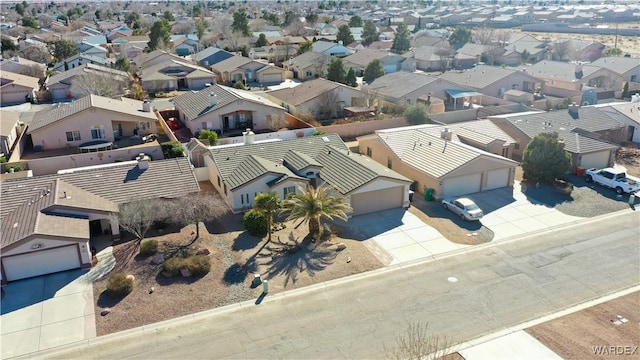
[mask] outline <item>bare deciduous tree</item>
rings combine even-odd
[[[439,48],[435,51],[435,55],[438,56],[438,60],[440,68],[439,70],[443,72],[444,72],[448,69],[449,65],[450,52],[448,48]]]
[[[233,19],[232,19],[227,16],[219,16],[214,19],[213,23],[215,24],[214,27],[215,32],[216,32],[221,36],[219,37],[225,38],[230,36],[232,32],[231,28],[233,21]]]
[[[37,46],[28,46],[18,51],[18,55],[24,58],[40,63],[47,63],[51,61],[52,56],[48,49]]]
[[[384,345],[384,358],[388,359],[403,360],[442,359],[441,360],[455,359],[452,339],[438,335],[431,334],[428,329],[428,323],[415,322],[410,324],[405,332],[396,336],[395,346],[388,348]]]
[[[478,44],[485,45],[489,45],[493,43],[494,41],[494,29],[492,28],[482,27],[473,31],[473,41]]]
[[[312,65],[315,75],[319,77],[323,77],[326,68],[331,59],[331,57],[327,56],[317,56],[313,61]]]
[[[557,41],[552,44],[551,49],[552,47],[553,59],[561,61],[569,54],[570,50],[570,45],[569,41],[564,40],[566,41]]]
[[[192,242],[195,242],[199,237],[200,233],[200,223],[214,220],[224,215],[227,211],[226,205],[221,201],[213,201],[211,197],[197,193],[193,193],[174,200],[171,209],[171,220],[181,225],[196,224],[196,229],[195,236]]]
[[[145,200],[136,200],[119,206],[119,213],[111,215],[117,219],[121,228],[135,236],[139,242],[143,240],[146,234],[151,228],[155,221],[165,220],[166,216],[165,207],[160,199],[147,199]]]
[[[327,91],[318,96],[314,106],[314,112],[317,118],[323,120],[327,119],[331,119],[336,113],[338,109],[339,98],[336,92],[332,91]]]
[[[191,23],[187,22],[177,22],[172,25],[171,29],[171,33],[174,34],[186,34],[192,31],[193,26]]]
[[[268,114],[266,117],[266,125],[271,129],[275,131],[277,131],[288,126],[288,122],[278,114]]]
[[[305,24],[299,20],[296,19],[296,20],[291,23],[286,29],[286,33],[291,36],[300,36],[307,35],[307,29],[305,28]]]
[[[129,83],[128,79],[123,79],[122,77],[104,74],[100,74],[91,72],[86,72],[74,78],[70,90],[71,94],[75,97],[81,97],[90,94],[113,98],[118,98],[125,95],[129,89]]]

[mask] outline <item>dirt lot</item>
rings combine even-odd
[[[627,145],[627,146],[620,148],[616,154],[616,164],[623,166],[627,169],[627,173],[636,177],[640,177],[640,148],[635,145]]]
[[[138,247],[135,241],[127,241],[114,246],[113,251],[118,263],[112,272],[121,271],[134,275],[136,286],[132,293],[119,301],[111,299],[105,292],[108,275],[94,283],[94,291],[97,332],[99,336],[160,321],[243,301],[257,299],[262,292],[262,286],[252,287],[253,274],[257,273],[269,281],[269,295],[280,292],[376,269],[384,266],[357,237],[346,229],[335,228],[335,236],[327,241],[319,243],[312,250],[307,243],[295,253],[286,252],[286,243],[301,242],[309,230],[304,223],[298,227],[293,223],[286,223],[287,227],[274,233],[272,242],[249,235],[242,230],[240,215],[229,214],[220,220],[200,226],[200,238],[188,248],[191,253],[201,249],[209,249],[212,267],[209,273],[201,278],[166,277],[161,274],[163,266],[151,264],[151,259],[138,256]],[[157,239],[166,252],[179,250],[178,246],[189,244],[194,237],[195,224],[183,228],[169,227],[164,234],[150,233],[146,239]],[[346,249],[337,252],[337,243],[345,243]],[[209,190],[203,190],[203,196],[218,196]],[[100,313],[106,307],[112,311],[104,317]]]
[[[640,334],[640,291],[578,312],[536,326],[525,330],[564,359],[640,359],[640,349],[636,348],[640,344],[638,334]],[[607,355],[596,355],[594,347],[606,347]],[[617,348],[611,352],[611,346]],[[624,318],[629,321],[622,322]]]

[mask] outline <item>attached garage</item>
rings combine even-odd
[[[436,194],[439,198],[443,198],[467,194],[478,192],[481,190],[481,173],[476,173],[467,175],[454,177],[443,180],[442,190],[440,195]]]
[[[4,105],[13,104],[25,103],[27,96],[32,99],[33,95],[33,89],[29,89],[24,87],[18,86],[14,86],[11,84],[6,86],[5,86],[0,89],[0,104]]]
[[[353,215],[360,215],[368,213],[402,207],[404,198],[404,186],[397,186],[389,188],[364,192],[351,195],[350,205],[353,209]]]
[[[278,71],[270,71],[272,72],[268,72],[260,73],[258,77],[259,78],[259,82],[264,83],[279,83],[283,82],[283,73]]]
[[[509,180],[510,168],[500,169],[492,170],[487,172],[487,179],[485,187],[485,190],[491,190],[509,186]]]
[[[81,267],[81,256],[78,248],[78,244],[71,244],[73,245],[64,246],[11,256],[2,257],[2,268],[7,281],[12,281],[56,272],[79,268]]]
[[[581,154],[581,158],[579,166],[586,168],[604,168],[609,166],[610,151],[601,151],[597,152],[585,154]]]

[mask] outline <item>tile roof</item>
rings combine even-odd
[[[266,106],[273,107],[283,110],[283,108],[267,99],[254,93],[233,88],[217,84],[199,91],[193,91],[182,94],[172,100],[176,109],[186,115],[188,119],[193,120],[212,111],[220,109],[229,104],[241,99]],[[215,105],[211,107],[210,94],[215,93],[217,101]]]
[[[57,103],[37,112],[34,116],[27,133],[30,133],[88,109],[93,108],[115,112],[128,117],[137,117],[146,119],[145,121],[157,119],[153,112],[146,112],[142,111],[142,101],[130,99],[115,99],[94,95],[86,95],[86,96],[68,103]]]
[[[323,53],[319,53],[311,51],[309,51],[293,58],[292,61],[295,66],[302,69],[309,67],[321,62],[322,63],[327,64],[331,61],[331,56]]]
[[[378,92],[386,96],[396,98],[400,98],[425,86],[438,80],[439,78],[420,73],[416,73],[401,71],[399,71],[383,75],[375,80],[367,87],[371,89],[377,89]]]
[[[371,61],[377,59],[379,60],[389,55],[387,50],[365,48],[365,49],[359,51],[343,58],[343,61],[363,66],[367,66]]]
[[[245,57],[239,56],[234,56],[227,59],[221,61],[215,64],[211,65],[212,69],[218,72],[234,71],[243,66],[250,63],[254,62],[259,63],[256,61]],[[261,64],[265,66],[267,64]]]
[[[322,167],[321,163],[317,161],[310,156],[302,152],[293,150],[289,150],[283,157],[284,163],[296,171],[300,171],[308,167]]]
[[[143,69],[141,77],[143,81],[158,80],[174,79],[178,78],[169,70],[172,68],[186,68],[185,72],[187,72],[185,77],[190,78],[211,78],[213,82],[214,73],[198,65],[191,64],[187,62],[173,59],[167,59]]]
[[[629,71],[636,69],[638,77],[640,77],[640,59],[636,58],[614,57],[603,57],[592,62],[591,65],[606,68],[618,74],[623,74]]]
[[[0,209],[0,219],[2,223],[2,248],[34,233],[64,236],[81,237],[85,234],[79,231],[74,221],[67,217],[57,216],[53,219],[47,217],[55,214],[56,209],[91,209],[95,211],[112,212],[117,211],[117,205],[139,199],[164,198],[172,198],[199,191],[199,185],[187,158],[150,161],[148,169],[141,171],[135,163],[127,162],[107,167],[78,170],[72,173],[57,174],[2,181],[2,205]],[[88,225],[86,229],[88,239]]]
[[[290,88],[285,88],[277,90],[268,91],[265,93],[282,101],[282,102],[296,106],[303,104],[329,91],[336,89],[345,85],[321,78],[307,81],[297,86]]]
[[[556,79],[562,81],[577,81],[575,74],[576,66],[577,64],[557,61],[543,60],[528,67],[528,73],[539,78],[550,79]],[[584,78],[601,69],[600,67],[587,64],[581,66]]]
[[[523,115],[515,114],[503,117],[514,126],[518,128],[530,138],[532,138],[543,132],[557,132],[559,136],[565,143],[565,149],[570,152],[577,153],[584,153],[608,149],[618,148],[616,144],[590,137],[588,133],[620,128],[624,125],[605,112],[595,107],[580,107],[578,116],[574,118],[567,110],[555,111]]]
[[[304,179],[296,175],[285,164],[289,164],[293,167],[300,166],[306,161],[317,166],[323,166],[319,176],[328,183],[336,187],[342,194],[346,194],[371,181],[377,177],[385,177],[409,182],[410,180],[360,155],[350,152],[340,137],[335,134],[329,134],[325,136],[316,136],[273,142],[247,144],[239,146],[211,148],[210,155],[216,165],[224,182],[233,189],[243,185],[247,182],[241,181],[241,177],[254,179],[269,172],[281,174],[281,178],[294,177]]]
[[[38,78],[20,74],[7,71],[0,70],[0,76],[1,86],[4,86],[8,84],[13,84],[26,87],[32,89],[37,89],[39,82]]]
[[[129,80],[130,78],[129,74],[126,72],[104,66],[93,64],[87,63],[69,70],[57,73],[49,77],[46,82],[47,85],[58,83],[71,84],[71,79],[76,76],[86,73],[104,75],[115,77],[120,77],[118,78]]]
[[[105,65],[109,63],[110,62],[101,57],[91,55],[87,54],[76,54],[54,65],[53,68],[56,69],[62,67],[63,67],[65,62],[70,63],[80,58],[86,61],[88,61],[92,63],[96,63],[101,65]]]
[[[462,72],[454,71],[448,71],[439,76],[439,78],[445,79],[451,82],[476,89],[482,89],[500,80],[508,77],[517,74],[534,78],[535,75],[530,71],[526,73],[517,70],[485,65],[481,65],[471,69]]]
[[[20,113],[18,112],[6,110],[0,110],[0,135],[5,136],[9,136],[10,132],[15,128],[20,117]]]
[[[453,141],[446,141],[439,136],[414,129],[401,129],[377,130],[377,137],[384,143],[405,163],[425,173],[437,178],[443,177],[470,162],[482,158],[490,159],[502,164],[515,166],[517,162],[481,150],[465,144]]]

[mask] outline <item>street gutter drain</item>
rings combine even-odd
[[[457,277],[451,276],[450,278],[449,276],[447,280],[452,283],[454,283],[458,282],[459,279]]]

